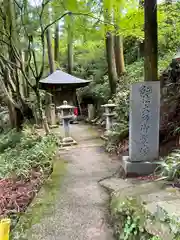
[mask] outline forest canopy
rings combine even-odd
[[[42,122],[48,132],[48,126],[44,110],[44,97],[48,95],[39,88],[39,81],[43,78],[57,69],[62,70],[85,79],[89,79],[93,80],[89,86],[78,92],[79,99],[83,99],[84,96],[89,96],[95,100],[97,106],[105,102],[112,96],[116,97],[116,92],[120,91],[125,94],[130,83],[134,81],[140,81],[143,76],[144,36],[144,12],[144,2],[135,0],[114,0],[110,1],[76,0],[71,1],[47,0],[2,0],[0,11],[1,24],[0,37],[0,45],[1,49],[0,60],[0,64],[1,98],[4,105],[8,107],[11,125],[19,130],[25,119],[33,117],[35,111],[37,116],[38,121]],[[158,45],[159,73],[166,68],[179,47],[180,33],[180,23],[179,16],[180,2],[173,3],[165,1],[157,5]]]

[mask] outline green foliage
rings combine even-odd
[[[179,240],[180,238],[180,226],[179,219],[176,217],[167,217],[166,222],[168,222],[172,233],[174,234],[174,240]]]
[[[117,88],[117,92],[113,98],[113,102],[115,102],[116,106],[115,110],[116,114],[116,124],[113,125],[113,131],[111,135],[109,135],[109,137],[108,141],[106,145],[106,149],[108,152],[112,152],[116,151],[119,142],[127,138],[128,136],[129,116],[129,97],[130,91],[129,87],[131,83],[140,82],[143,76],[143,61],[139,61],[127,66],[127,73],[125,74],[119,79]]]
[[[113,126],[113,133],[109,136],[109,140],[106,145],[106,149],[108,152],[112,152],[116,151],[118,143],[128,137],[127,136],[127,135],[129,123],[129,105],[130,85],[133,83],[137,82],[141,82],[144,80],[143,77],[143,69],[144,71],[143,64],[144,64],[142,59],[140,59],[140,60],[126,66],[126,68],[127,72],[119,79],[117,87],[117,92],[114,97],[113,100],[115,102],[116,106],[115,110],[116,112],[116,122],[118,123]],[[161,75],[164,70],[169,66],[170,61],[172,58],[172,53],[170,52],[165,56],[160,58],[158,62],[159,70],[159,75]],[[94,88],[95,90],[97,85],[95,85]]]
[[[159,162],[159,168],[158,166],[157,171],[159,170],[161,171],[161,175],[166,177],[170,180],[179,179],[180,177],[180,150],[178,149],[176,150],[175,150]]]
[[[17,133],[17,131],[13,129],[6,132],[3,132],[0,136],[0,153],[4,152],[7,148],[14,148],[20,141],[22,136],[21,133]]]
[[[123,16],[120,23],[119,32],[122,36],[127,37],[129,36],[136,37],[136,39],[140,40],[144,39],[143,25],[144,21],[144,13],[142,9],[132,9],[132,10],[127,12],[127,14]]]
[[[179,31],[180,21],[178,16],[179,14],[180,6],[180,2],[175,3],[177,4],[163,5],[158,9],[163,16],[162,20],[158,27],[159,29],[158,33],[159,43],[159,53],[161,57],[164,54],[168,53],[169,50],[173,51],[172,52],[177,50],[177,48],[179,48],[180,35]]]
[[[0,139],[6,139],[6,143],[3,147],[1,151],[0,158],[0,178],[4,178],[14,176],[18,177],[21,176],[28,177],[29,173],[33,168],[37,168],[42,171],[42,173],[51,168],[52,163],[52,159],[56,151],[56,143],[57,143],[56,139],[53,135],[49,135],[44,137],[40,137],[33,128],[26,127],[22,133],[15,133],[12,131],[7,133]]]
[[[168,68],[170,63],[172,62],[172,58],[174,57],[174,52],[176,51],[172,52],[174,51],[169,50],[165,55],[160,57],[158,63],[158,69],[159,75],[160,77],[163,72],[164,71]]]
[[[148,231],[147,222],[151,221],[151,224],[155,224],[154,228],[156,231],[156,225],[162,224],[168,228],[165,229],[169,229],[172,235],[174,240],[179,240],[180,232],[180,226],[178,217],[169,216],[164,210],[160,208],[159,210],[152,215],[145,210],[144,206],[138,198],[139,197],[131,197],[125,198],[117,196],[113,196],[110,207],[116,239],[119,240],[164,240],[161,238],[166,232],[155,232],[151,231],[151,235]],[[155,234],[159,234],[156,237]]]
[[[144,12],[142,8],[138,8],[138,3],[135,1],[114,0],[110,3],[107,1],[103,1],[104,6],[102,7],[100,3],[97,4],[93,2],[93,7],[87,8],[89,10],[93,10],[94,16],[104,17],[104,9],[108,9],[109,16],[114,10],[114,21],[120,35],[124,37],[124,53],[126,65],[126,74],[119,79],[117,86],[117,94],[113,97],[118,106],[117,109],[118,121],[127,122],[128,118],[128,111],[129,105],[128,101],[129,95],[129,87],[131,83],[136,82],[143,81],[143,71],[144,67],[142,58],[143,52],[141,53],[139,49],[140,42],[142,43],[144,39],[144,33],[143,29],[144,19]],[[90,17],[76,16],[73,23],[74,41],[74,59],[75,65],[74,70],[74,74],[85,79],[91,79],[92,83],[84,89],[79,91],[79,95],[81,98],[86,97],[91,97],[94,99],[97,106],[105,102],[109,99],[110,93],[107,74],[107,66],[105,52],[105,43],[104,39],[105,27],[107,27],[114,33],[115,28],[113,25],[105,24],[101,21]],[[159,41],[158,45],[159,49],[159,75],[166,69],[174,54],[179,46],[180,36],[177,26],[179,26],[179,17],[178,19],[180,5],[179,3],[167,6],[163,5],[158,5],[158,37]],[[61,43],[61,61],[60,66],[66,66],[67,60],[67,36],[66,32],[63,32]],[[83,0],[81,6],[83,6]]]
[[[143,62],[141,61],[139,61],[127,66],[127,73],[120,78],[118,83],[117,92],[114,98],[114,100],[117,106],[116,109],[117,114],[118,122],[124,121],[128,121],[129,109],[129,96],[130,90],[129,88],[130,84],[144,80],[143,79]]]
[[[107,73],[107,65],[104,52],[104,42],[102,41],[88,41],[83,44],[77,45],[75,45],[75,63],[76,61],[75,69],[75,73],[76,75],[82,77],[80,78],[88,79],[92,80],[92,81],[89,86],[83,89],[80,89],[79,93],[79,97],[81,98],[86,97],[88,96],[93,98],[96,102],[99,105],[104,103],[109,99],[110,93],[108,78]]]
[[[150,238],[151,236],[150,234],[146,232],[144,224],[145,224],[145,219],[147,218],[147,214],[143,206],[135,198],[127,198],[123,200],[118,198],[114,198],[111,203],[111,211],[113,219],[116,238],[119,240],[146,240]]]

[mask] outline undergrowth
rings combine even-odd
[[[144,205],[139,201],[137,197],[128,197],[124,199],[117,197],[113,197],[111,203],[111,208],[112,224],[113,222],[115,236],[117,240],[163,240],[165,235],[169,234],[170,239],[176,240],[180,239],[179,221],[178,217],[170,217],[165,211],[159,210],[153,215],[146,211]]]
[[[179,180],[180,178],[180,151],[178,148],[171,153],[160,161],[159,164],[159,168],[158,166],[157,171],[159,171],[161,176],[164,177],[165,177],[169,180]]]
[[[43,172],[47,170],[51,167],[52,163],[52,159],[56,151],[56,139],[54,135],[50,135],[43,137],[39,136],[36,132],[32,127],[28,127],[26,126],[22,132],[18,133],[13,130],[11,130],[0,135],[0,179],[11,177],[18,177],[22,176],[27,178],[31,169],[39,169],[39,171]]]
[[[149,234],[145,229],[144,223],[147,216],[145,215],[147,215],[143,207],[139,207],[139,203],[134,199],[132,198],[126,199],[122,201],[117,198],[118,199],[113,199],[111,203],[111,213],[112,215],[115,234],[117,240],[151,240],[152,235]]]

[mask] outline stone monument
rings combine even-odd
[[[69,146],[77,144],[77,143],[70,135],[70,123],[69,123],[73,116],[73,112],[72,111],[74,108],[74,106],[72,106],[68,105],[67,101],[63,101],[63,105],[62,105],[56,108],[59,110],[61,110],[61,119],[63,120],[64,136],[64,137],[62,141],[62,146]]]
[[[53,104],[49,104],[51,105],[47,105],[45,110],[47,118],[48,123],[52,126],[56,126],[56,120],[55,105]]]
[[[156,166],[154,161],[158,160],[159,154],[159,132],[160,110],[160,81],[152,81],[150,82],[136,83],[131,85],[130,102],[130,115],[129,138],[129,156],[123,156],[123,164],[125,171],[127,175],[146,175],[151,173],[155,170]]]
[[[115,116],[115,112],[113,111],[116,106],[112,101],[113,100],[109,100],[107,104],[101,106],[105,109],[104,117],[105,115],[106,121],[106,130],[104,134],[104,137],[108,137],[109,135],[110,133],[111,135],[112,129],[113,117]]]
[[[88,121],[92,121],[95,117],[95,109],[93,104],[88,104]]]

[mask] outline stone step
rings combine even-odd
[[[177,230],[180,236],[179,226],[180,216],[180,199],[174,199],[172,200],[167,200],[155,202],[152,202],[146,205],[145,208],[151,215],[155,217],[153,221],[147,221],[146,228],[147,231],[152,234],[155,234],[165,240],[172,240],[176,239],[175,236]]]
[[[117,198],[119,202],[123,201],[128,198],[132,198],[136,199],[139,204],[139,208],[145,208],[145,228],[147,232],[154,235],[159,237],[164,240],[174,240],[175,236],[171,228],[178,229],[180,218],[180,190],[171,187],[164,181],[157,181],[146,183],[137,183],[137,181],[130,180],[126,180],[115,178],[111,178],[100,181],[100,184],[111,192],[112,199],[116,201]],[[149,218],[146,216],[150,216]]]

